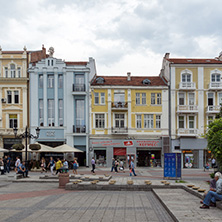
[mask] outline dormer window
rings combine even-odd
[[[152,82],[148,79],[144,79],[146,80],[143,80],[143,84],[146,85],[150,85],[151,83]]]
[[[103,84],[105,80],[103,79],[105,78],[99,77],[96,79],[96,83]]]

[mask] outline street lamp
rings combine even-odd
[[[27,140],[28,138],[37,139],[39,136],[40,132],[40,128],[38,126],[36,129],[36,136],[32,135],[28,130],[28,127],[26,126],[25,132],[19,135],[17,135],[18,130],[15,126],[13,129],[15,137],[16,138],[26,139],[25,140],[25,161],[27,165],[27,148],[28,144]]]

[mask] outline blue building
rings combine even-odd
[[[41,130],[38,142],[52,147],[56,147],[65,143],[73,147],[75,147],[85,152],[75,154],[78,158],[80,165],[88,165],[89,129],[89,84],[96,72],[95,60],[91,58],[86,62],[66,62],[53,57],[53,47],[51,49],[49,57],[36,63],[30,64],[29,69],[29,84],[30,130],[34,135],[36,127],[39,126]],[[42,153],[46,158],[52,155],[55,156],[59,154]],[[67,154],[66,159],[73,160],[73,154]]]

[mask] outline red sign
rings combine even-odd
[[[126,148],[114,148],[114,155],[119,156],[126,155]]]
[[[124,146],[133,146],[133,141],[124,141]]]
[[[151,141],[137,141],[138,145],[138,146],[147,147],[158,147],[159,145],[159,141],[155,141],[149,140]]]

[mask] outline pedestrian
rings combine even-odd
[[[201,209],[209,209],[211,207],[216,207],[216,200],[222,200],[222,183],[221,174],[220,172],[216,172],[214,177],[216,181],[216,189],[212,188],[210,188],[210,190],[207,194],[203,201],[199,201],[204,205],[200,206]]]
[[[47,172],[46,167],[46,162],[44,157],[42,157],[41,162],[41,173],[46,172]]]
[[[6,154],[3,159],[4,165],[4,173],[6,173],[7,169],[7,158],[8,158]]]
[[[61,169],[60,168],[62,167],[62,163],[60,159],[61,158],[57,158],[56,167],[56,175],[59,173],[61,173]]]
[[[125,174],[124,169],[124,163],[122,159],[120,162],[120,165],[119,170],[124,172]]]
[[[9,174],[10,172],[11,159],[9,155],[8,154],[6,166],[6,170]]]
[[[53,158],[54,157],[50,157],[50,162],[49,160],[48,168],[50,168],[51,174],[52,175],[54,175],[54,172],[53,171],[55,166],[55,162]]]
[[[214,157],[212,160],[212,168],[215,168],[216,166],[216,161]]]
[[[112,164],[111,171],[112,173],[114,168],[115,170],[115,160],[116,159],[112,158]]]
[[[25,177],[28,177],[28,169],[26,169],[25,165],[25,161],[23,161],[23,162],[19,164],[18,169],[18,174],[22,174],[24,178]]]
[[[133,176],[137,176],[135,172],[135,168],[134,161],[132,158],[130,165],[130,169],[131,169],[133,174],[135,175]]]
[[[68,163],[66,159],[64,159],[63,162],[62,170],[65,171],[66,174],[68,171]]]
[[[78,159],[74,158],[73,167],[73,174],[77,174],[78,164],[77,160]]]
[[[4,175],[4,163],[2,158],[0,158],[0,167],[1,175]]]
[[[115,173],[118,173],[118,169],[119,163],[117,159],[115,161]]]
[[[17,174],[18,170],[18,167],[21,162],[19,157],[17,155],[15,165],[15,171]]]
[[[92,168],[91,172],[94,173],[95,173],[95,161],[94,157],[92,157],[91,164],[92,164]]]

